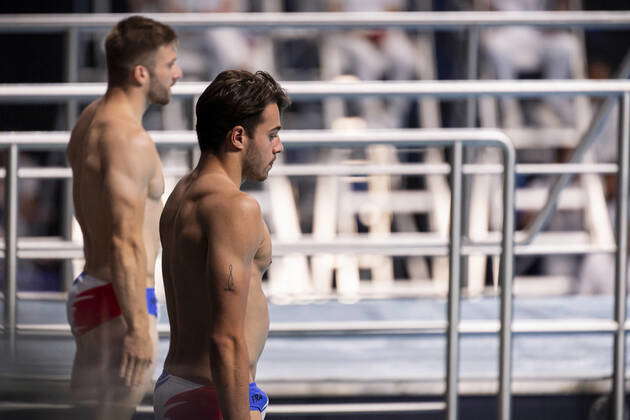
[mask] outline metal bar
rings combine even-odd
[[[443,411],[445,408],[445,403],[438,401],[433,402],[400,402],[356,403],[320,404],[286,404],[270,405],[268,411],[272,414],[282,414],[286,415],[293,414],[311,415],[334,414],[362,414],[385,413],[413,413]]]
[[[615,420],[623,420],[625,400],[626,342],[626,335],[623,326],[626,322],[627,268],[628,214],[628,203],[630,182],[629,178],[630,150],[630,93],[627,92],[623,94],[619,109],[618,157],[619,171],[617,190],[616,235],[617,249],[615,267],[615,318],[618,324],[618,329],[615,334],[614,348],[613,399]]]
[[[408,320],[386,321],[370,320],[372,321],[326,322],[283,322],[270,324],[270,337],[292,335],[348,335],[352,334],[399,335],[426,335],[445,334],[448,325],[447,321]],[[617,323],[611,320],[599,319],[530,319],[513,321],[513,334],[554,334],[563,333],[572,334],[615,333],[618,329]],[[16,330],[18,336],[44,336],[51,337],[72,335],[68,323],[63,324],[18,324]],[[459,326],[459,333],[465,335],[479,335],[496,334],[500,332],[500,320],[462,320]],[[169,324],[158,324],[158,331],[160,336],[166,338],[170,332]],[[630,330],[630,325],[627,321],[623,327],[626,331]]]
[[[467,80],[476,80],[478,75],[478,65],[479,41],[480,31],[478,27],[469,28],[469,33],[467,57]],[[462,181],[461,227],[463,237],[468,238],[470,231],[469,213],[471,194],[471,187],[472,183],[471,179],[464,177]],[[477,98],[473,97],[466,98],[466,127],[471,128],[476,126],[477,112]],[[468,287],[469,261],[467,256],[462,255],[461,260],[460,287]],[[463,151],[462,161],[464,165],[470,161],[475,161],[478,150],[468,148]]]
[[[328,175],[348,176],[353,175],[377,175],[381,174],[398,175],[448,175],[450,171],[450,165],[445,163],[441,164],[432,164],[421,163],[417,164],[385,164],[381,165],[365,164],[276,164],[269,176],[306,176],[319,175],[324,172]],[[617,172],[617,164],[603,163],[560,164],[516,164],[516,174],[530,174],[549,175],[569,173],[581,173],[612,174]],[[70,168],[62,167],[33,167],[29,168],[18,168],[18,179],[40,179],[71,178],[72,173]],[[463,173],[467,175],[501,175],[503,171],[503,164],[463,164]],[[187,167],[164,167],[164,176],[183,176],[191,170]],[[5,178],[5,170],[0,168],[0,179]]]
[[[387,256],[448,256],[448,245],[445,240],[433,241],[418,237],[413,244],[395,242],[396,238],[392,237],[390,241],[374,240],[367,238],[354,241],[347,240],[319,241],[304,239],[293,241],[281,241],[274,238],[273,256],[285,256],[297,252],[309,255],[329,252],[340,252],[351,255],[380,254]],[[558,244],[520,245],[515,246],[515,255],[567,255],[606,254],[613,253],[616,249],[614,245],[568,244],[563,243],[560,248]],[[81,244],[69,242],[67,246],[61,246],[51,245],[47,247],[19,246],[17,255],[19,259],[70,259],[83,258],[83,248]],[[501,255],[502,249],[500,245],[481,243],[479,244],[469,244],[462,246],[461,255]],[[4,257],[4,251],[0,248],[0,257]]]
[[[585,153],[605,127],[605,123],[612,109],[617,101],[617,97],[609,97],[600,107],[595,116],[592,120],[587,130],[582,136],[578,144],[572,153],[569,163],[574,163],[582,159]],[[536,216],[527,228],[528,235],[524,243],[530,243],[540,231],[544,228],[551,218],[555,210],[561,191],[572,180],[571,174],[560,176],[553,185],[548,196],[547,202],[543,208]],[[617,79],[627,79],[630,75],[630,49],[624,59],[616,76]]]
[[[503,131],[495,129],[397,129],[341,131],[325,129],[327,130],[289,130],[281,132],[282,140],[287,146],[298,147],[324,146],[329,147],[361,147],[372,144],[386,144],[421,147],[428,145],[433,146],[445,146],[452,145],[454,139],[463,140],[490,146],[500,145],[504,141],[509,141]],[[0,134],[0,147],[5,147],[15,143],[23,150],[36,150],[65,149],[70,136],[70,132],[9,132]],[[190,147],[195,145],[196,139],[193,131],[150,131],[149,133],[158,146],[165,147]]]
[[[462,170],[463,146],[461,142],[456,142],[452,149],[451,195],[450,212],[449,271],[449,287],[447,311],[448,326],[447,331],[447,356],[446,361],[447,381],[446,388],[447,420],[458,420],[458,394],[459,372],[459,330],[460,314],[461,238],[462,232],[461,228],[462,182]]]
[[[572,26],[593,29],[615,29],[630,26],[630,13],[625,11],[536,11],[496,12],[468,11],[466,12],[399,12],[315,13],[157,13],[145,15],[181,30],[202,29],[221,27],[234,27],[242,29],[285,29],[292,28],[307,29],[394,28],[453,30],[459,30],[463,27],[475,27],[524,25],[550,28]],[[0,32],[49,32],[62,31],[70,27],[75,27],[83,31],[96,31],[109,29],[128,14],[31,14],[27,15],[5,15],[0,17]]]
[[[11,145],[8,150],[7,163],[6,170],[8,175],[5,181],[5,207],[6,211],[5,215],[4,262],[4,276],[5,280],[4,289],[4,321],[3,325],[9,348],[9,353],[12,360],[15,358],[15,345],[17,314],[17,302],[16,298],[17,286],[17,237],[18,215],[18,180],[17,176],[18,160],[18,149],[17,145]]]
[[[66,81],[70,83],[78,82],[79,62],[79,50],[80,44],[78,28],[73,27],[68,30],[66,36]],[[62,214],[61,226],[64,237],[69,240],[72,240],[73,211],[72,179],[63,180],[62,189],[61,216]],[[78,104],[77,100],[69,100],[66,105],[66,128],[71,131],[78,119]],[[71,260],[63,261],[62,274],[62,290],[67,290],[72,281],[73,271],[73,265]]]
[[[74,83],[78,82],[79,43],[79,33],[77,28],[68,28],[66,34],[65,44],[66,49],[65,64],[65,80],[69,83]],[[66,113],[67,111],[66,120],[68,130],[71,130],[75,123],[77,118],[78,104],[75,100],[69,100],[67,103]]]
[[[514,173],[516,158],[514,148],[506,147],[502,149],[505,169],[503,176],[503,217],[502,252],[500,266],[501,292],[501,316],[499,378],[499,389],[498,420],[509,420],[511,416],[512,350],[512,329],[513,303],[512,289],[514,254],[514,247],[515,177]]]
[[[480,33],[478,28],[471,28],[469,31],[467,58],[467,80],[476,80],[478,76],[478,65],[479,43]],[[472,97],[468,97],[466,105],[466,127],[474,127],[476,124],[477,109],[476,111],[476,98]]]
[[[581,94],[593,96],[611,96],[630,89],[630,81],[622,80],[520,80],[514,81],[494,80],[472,81],[466,80],[446,81],[356,81],[280,82],[293,100],[313,100],[332,96],[348,98],[359,98],[369,96],[407,97],[414,98],[426,96],[450,99],[457,99],[483,95],[519,97],[535,97],[553,95],[572,95]],[[69,99],[90,100],[103,95],[106,89],[105,83],[74,83],[72,84],[0,84],[0,102],[34,102],[39,103],[65,101]],[[179,82],[171,88],[174,97],[192,97],[201,94],[208,82]]]

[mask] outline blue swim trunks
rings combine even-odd
[[[147,310],[149,314],[154,316],[157,317],[158,315],[158,300],[156,296],[155,289],[156,288],[151,287],[150,288],[146,288],[146,292]]]
[[[268,405],[269,401],[267,394],[259,388],[255,382],[249,384],[250,407],[250,411],[257,411],[264,412]]]
[[[215,420],[223,420],[220,408],[217,390],[214,385],[204,385],[189,381],[183,378],[171,375],[164,370],[156,382],[153,399],[155,416],[156,420],[188,420],[192,419]],[[265,392],[258,387],[254,381],[249,386],[250,411],[260,411],[264,419],[265,411],[268,406],[269,400]]]

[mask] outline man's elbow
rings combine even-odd
[[[141,255],[144,251],[144,243],[142,237],[135,237],[139,235],[119,235],[113,234],[111,240],[111,248],[114,253],[120,253],[128,255]]]
[[[216,333],[211,335],[210,340],[210,353],[213,358],[220,358],[222,359],[231,355],[235,355],[244,350],[245,348],[245,341],[242,335],[226,333]]]

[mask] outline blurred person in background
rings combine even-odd
[[[158,223],[164,186],[161,163],[154,143],[142,125],[142,117],[149,103],[165,105],[170,101],[170,88],[182,75],[177,63],[177,36],[170,26],[139,16],[133,16],[119,22],[111,31],[106,40],[108,87],[104,96],[91,103],[81,114],[72,132],[67,154],[73,175],[73,199],[76,217],[83,234],[85,261],[84,271],[76,278],[70,290],[67,303],[68,319],[77,345],[71,380],[71,387],[75,401],[77,416],[88,419],[130,419],[149,386],[157,350],[157,302],[154,290],[154,267],[159,250]]]
[[[578,39],[570,32],[552,29],[542,29],[532,26],[493,27],[482,32],[481,43],[497,79],[517,80],[521,73],[541,72],[543,79],[566,79],[575,76],[572,70],[574,60],[580,56]],[[566,0],[482,0],[479,8],[507,12],[557,10],[567,9]],[[544,114],[548,125],[563,126],[573,125],[575,111],[571,100],[557,95],[544,97],[552,112]],[[520,127],[524,125],[522,113],[513,98],[501,99],[504,127]]]

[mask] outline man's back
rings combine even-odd
[[[94,102],[83,111],[74,129],[68,146],[67,155],[73,171],[73,198],[76,218],[80,225],[83,233],[86,263],[85,272],[106,281],[111,281],[113,220],[116,214],[125,204],[112,199],[117,190],[125,189],[125,167],[136,165],[141,166],[148,176],[147,186],[141,193],[146,198],[142,228],[142,233],[146,255],[147,285],[151,286],[155,260],[159,247],[157,232],[158,221],[161,208],[160,198],[164,188],[159,157],[154,145],[141,125],[117,109],[117,103],[108,103],[104,98]]]
[[[163,274],[171,331],[171,343],[165,367],[169,373],[202,383],[213,382],[210,361],[210,340],[217,321],[213,317],[213,304],[217,302],[212,289],[230,290],[231,276],[237,276],[228,255],[225,261],[217,261],[216,255],[222,255],[222,249],[229,246],[225,241],[226,232],[231,232],[234,243],[245,236],[252,238],[250,245],[254,250],[248,270],[247,311],[245,319],[245,332],[251,376],[255,376],[255,365],[262,351],[268,330],[268,310],[261,283],[262,275],[271,262],[271,247],[269,233],[262,219],[258,205],[254,199],[242,192],[221,173],[195,171],[180,181],[166,203],[160,223],[160,232],[163,249]],[[226,278],[220,278],[212,273],[217,265],[226,265]],[[235,224],[250,234],[241,236],[229,227]]]

